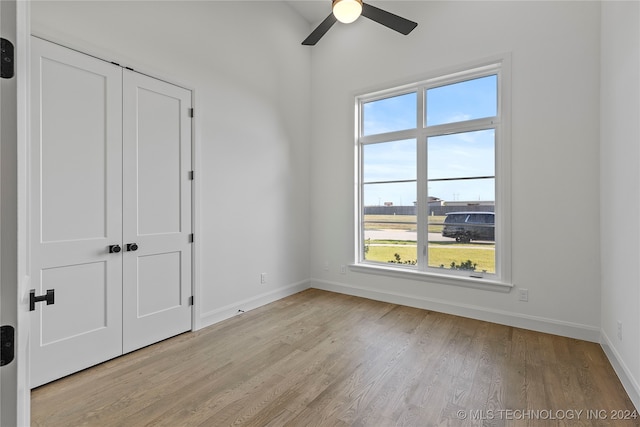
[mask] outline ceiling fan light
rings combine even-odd
[[[333,13],[337,20],[343,23],[347,24],[355,21],[360,15],[362,11],[362,0],[333,0]]]

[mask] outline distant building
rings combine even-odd
[[[495,206],[495,201],[442,201],[442,206]]]
[[[444,201],[441,199],[437,197],[429,196],[428,199],[428,206],[432,207],[433,206],[443,206]]]

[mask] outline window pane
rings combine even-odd
[[[416,182],[408,183],[374,184],[367,184],[363,185],[364,197],[363,219],[364,239],[363,256],[365,260],[386,263],[400,264],[406,266],[412,266],[416,264],[417,258],[417,228],[415,198],[416,200]]]
[[[411,182],[374,184],[363,184],[363,203],[364,207],[370,207],[374,206],[381,207],[392,207],[404,206],[415,207],[416,201],[416,181]]]
[[[426,120],[427,126],[445,124],[481,118],[497,116],[497,75],[489,76],[426,90]]]
[[[417,262],[417,227],[415,215],[409,215],[369,214],[365,213],[363,258],[368,261],[387,263],[399,264],[407,266],[414,266]]]
[[[389,132],[417,128],[417,93],[413,92],[408,94],[402,95],[365,103],[363,106],[363,114],[362,135],[371,135]]]
[[[404,140],[384,143],[364,145],[362,148],[363,152],[363,176],[364,182],[396,181],[401,180],[416,179],[416,140]]]
[[[428,194],[430,202],[430,206],[438,204],[445,206],[462,206],[469,207],[489,205],[494,207],[495,203],[495,178],[488,178],[486,179],[471,179],[440,181],[432,181],[428,182]]]
[[[457,178],[495,176],[495,133],[493,129],[469,132],[433,137],[428,138],[428,180],[450,178]]]
[[[465,211],[468,207],[456,206],[444,206],[442,210],[432,209],[433,214],[429,218],[428,251],[428,266],[437,269],[484,273],[495,273],[495,215],[491,205],[473,207],[473,211]]]
[[[428,266],[441,269],[484,273],[495,273],[495,178],[487,179],[469,179],[429,182],[428,233]]]
[[[485,274],[495,274],[495,244],[491,242],[451,243],[437,242],[430,241],[428,249],[429,267],[440,269],[443,271],[452,271],[475,272]]]

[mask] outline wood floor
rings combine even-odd
[[[197,332],[184,334],[39,388],[32,391],[32,422],[34,426],[307,426],[536,426],[639,426],[638,418],[612,422],[614,415],[630,418],[635,410],[605,356],[597,344],[354,297],[311,289],[233,318]]]

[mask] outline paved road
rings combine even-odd
[[[383,229],[381,230],[370,230],[365,233],[366,238],[370,238],[373,240],[398,240],[417,241],[417,232],[413,231],[409,231],[388,229]],[[454,238],[443,237],[440,233],[428,233],[428,240],[431,242],[455,242]],[[483,243],[494,243],[489,241],[483,241]]]
[[[384,229],[382,230],[370,230],[365,233],[367,238],[371,238],[373,240],[406,240],[413,241],[417,240],[417,232],[413,231],[396,230],[388,229]],[[429,241],[456,241],[452,238],[443,237],[440,233],[428,233],[428,237]]]

